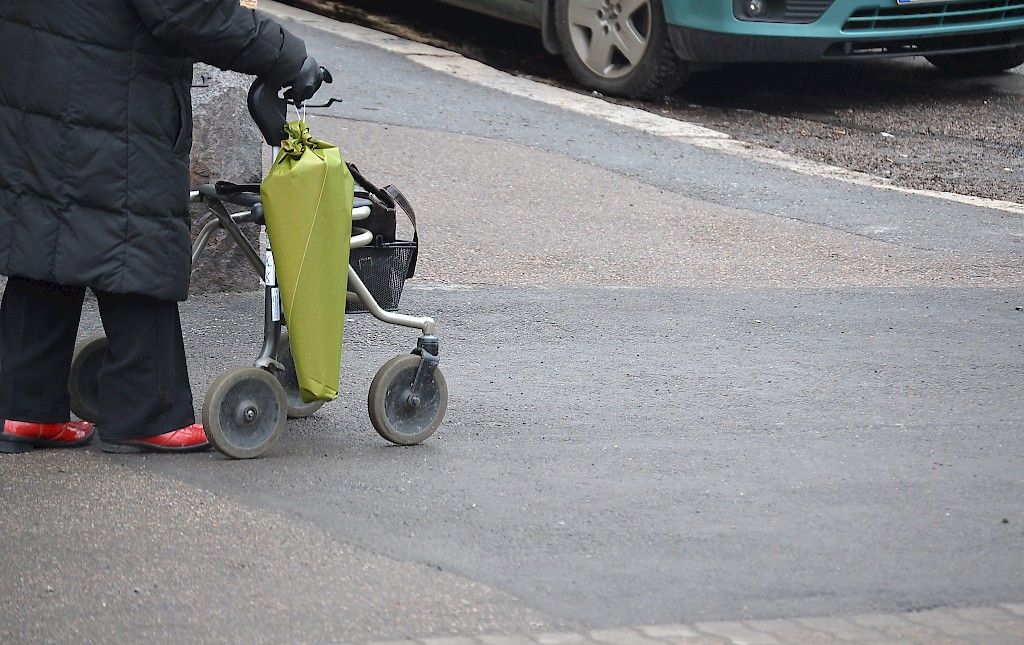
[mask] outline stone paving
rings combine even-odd
[[[892,614],[877,613],[834,617],[793,618],[769,620],[723,621],[641,626],[629,628],[532,634],[435,637],[405,640],[371,641],[367,645],[754,645],[858,643],[877,645],[904,643],[936,645],[980,644],[989,645],[1024,645],[1024,604],[1004,604],[990,607],[935,609]]]

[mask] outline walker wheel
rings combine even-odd
[[[68,387],[70,398],[71,409],[77,417],[85,421],[96,422],[98,418],[99,374],[107,349],[107,338],[101,334],[89,338],[79,343],[75,349],[71,365]]]
[[[287,397],[283,387],[275,377],[264,370],[252,367],[232,369],[220,375],[211,385],[204,402],[202,415],[205,431],[212,444],[222,453],[236,459],[257,458],[271,448],[283,432],[287,422]]]
[[[378,433],[385,439],[399,445],[413,445],[422,442],[434,433],[439,426],[446,412],[448,400],[448,391],[446,381],[439,368],[435,368],[432,377],[425,385],[419,396],[413,397],[410,390],[422,359],[417,355],[405,354],[394,357],[382,366],[371,382],[368,397],[368,409],[371,422]]]
[[[284,388],[287,399],[287,416],[292,419],[309,417],[319,410],[326,401],[318,400],[308,403],[303,401],[299,389],[296,370],[293,356],[291,352],[288,332],[282,332],[280,339],[277,360],[284,365],[284,371],[277,371],[275,375]]]

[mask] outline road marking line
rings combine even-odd
[[[736,140],[727,134],[700,125],[666,117],[633,107],[611,103],[598,98],[510,74],[450,51],[353,24],[338,21],[290,6],[267,0],[263,9],[275,15],[294,19],[351,40],[368,44],[402,56],[422,66],[480,86],[539,102],[660,137],[769,165],[804,175],[839,181],[869,188],[944,200],[971,206],[1024,215],[1024,204],[949,192],[902,187],[880,177],[798,157],[756,144]]]

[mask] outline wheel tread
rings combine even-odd
[[[671,94],[680,88],[689,76],[686,63],[679,58],[669,44],[658,53],[659,59],[655,70],[641,87],[636,90],[635,98],[648,100],[655,99]]]

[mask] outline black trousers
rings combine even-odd
[[[192,424],[195,420],[177,303],[136,295],[95,292],[109,346],[100,371],[97,430],[104,440],[115,441],[157,435]],[[0,305],[0,419],[49,423],[64,422],[70,419],[70,401],[67,384],[86,289],[10,277]]]

